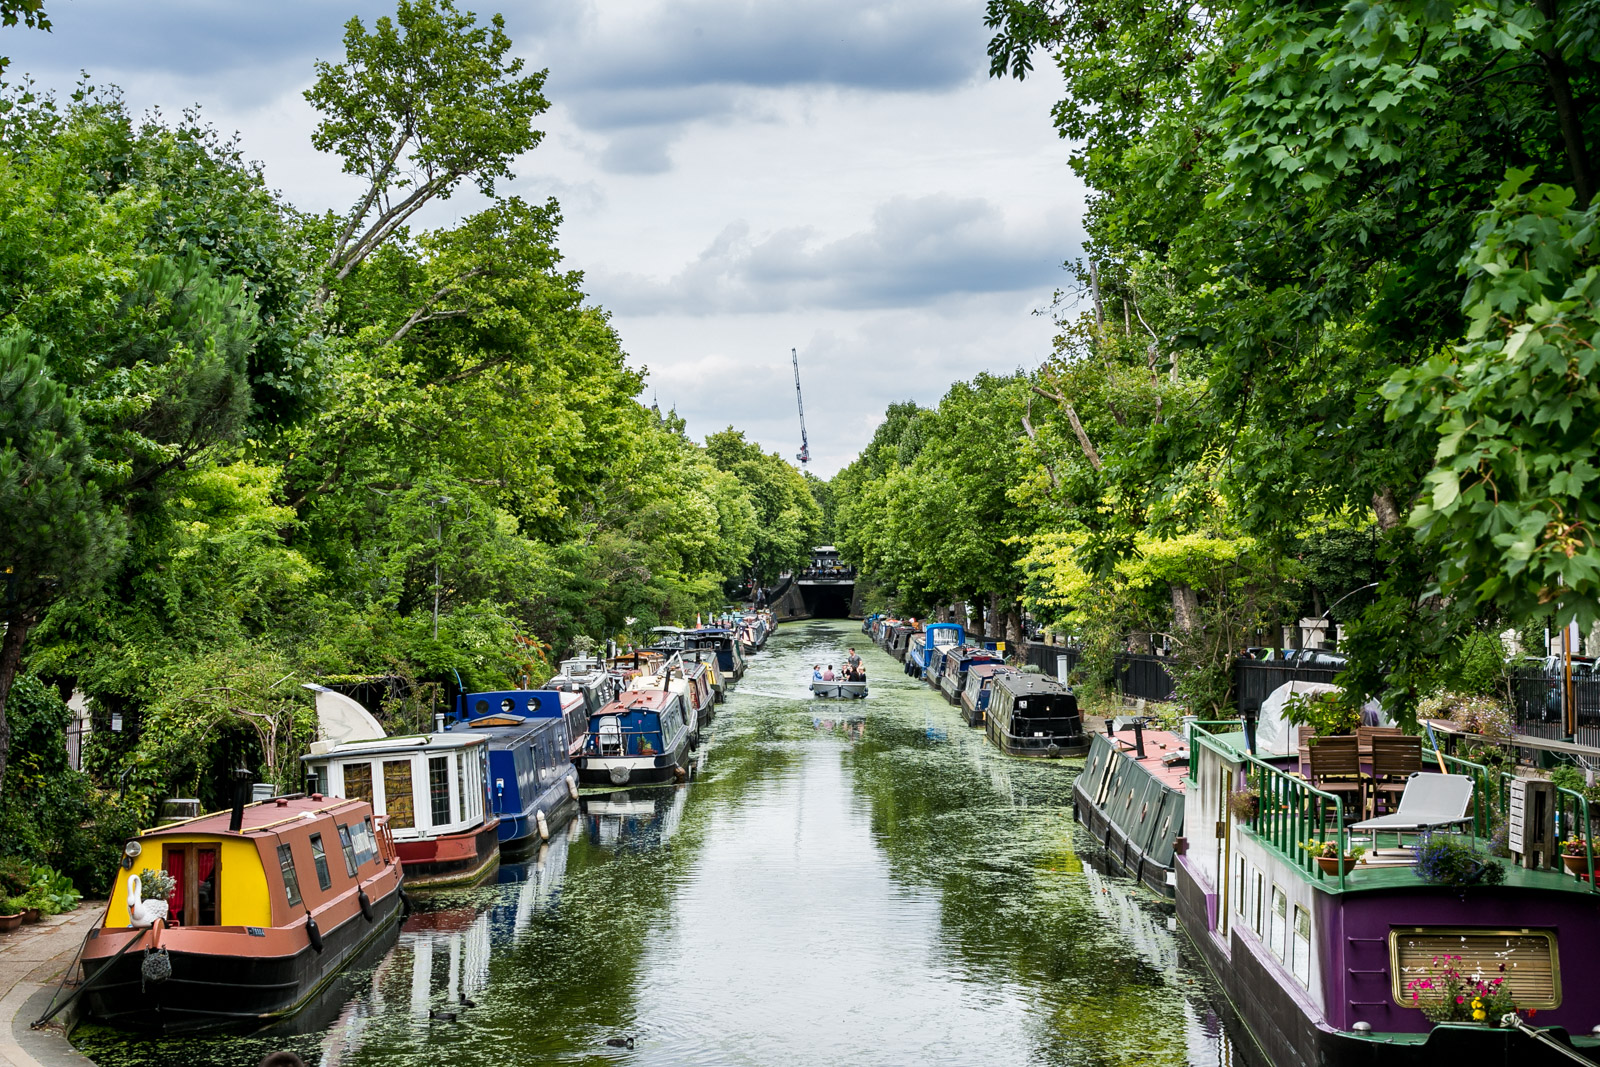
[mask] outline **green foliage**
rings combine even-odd
[[[1492,694],[1504,691],[1506,678],[1506,662],[1504,648],[1498,635],[1481,630],[1474,630],[1463,635],[1441,665],[1440,680],[1447,689],[1466,694]]]
[[[1352,734],[1362,724],[1359,709],[1353,708],[1334,693],[1295,695],[1285,704],[1283,715],[1286,722],[1313,727],[1316,737]]]
[[[1504,865],[1478,853],[1470,841],[1443,832],[1431,832],[1423,835],[1416,848],[1413,859],[1413,869],[1418,877],[1432,884],[1463,889],[1478,886],[1493,886],[1502,883],[1506,873]]]
[[[737,478],[754,508],[753,538],[749,552],[749,574],[765,585],[773,584],[781,573],[804,566],[823,526],[823,513],[804,475],[775,453],[764,453],[756,443],[746,441],[742,432],[731,427],[706,437],[705,452],[718,469]]]

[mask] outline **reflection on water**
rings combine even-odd
[[[719,713],[697,777],[687,786],[586,793],[577,816],[527,863],[503,866],[495,885],[426,897],[387,956],[348,976],[301,1036],[148,1040],[86,1027],[76,1037],[104,1065],[254,1064],[269,1048],[291,1047],[312,1063],[349,1065],[602,1063],[677,1064],[1231,1064],[1227,1035],[1210,1010],[1187,946],[1170,927],[1171,909],[1129,882],[1096,869],[1092,842],[1070,823],[1070,787],[1077,763],[1024,762],[1000,756],[945,703],[878,650],[865,648],[873,695],[846,708],[809,696],[810,664],[862,643],[858,627],[841,622],[785,625]]]

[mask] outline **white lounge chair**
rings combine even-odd
[[[1352,831],[1371,831],[1375,845],[1377,832],[1419,832],[1462,824],[1471,821],[1467,811],[1473,797],[1473,781],[1469,776],[1416,771],[1407,780],[1396,812],[1353,824],[1348,828]]]

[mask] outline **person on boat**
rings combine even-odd
[[[833,665],[829,665],[823,674],[823,681],[835,681],[835,675]]]
[[[845,662],[846,679],[852,681],[860,681],[863,673],[862,661],[853,647],[849,649],[849,655]]]
[[[823,680],[823,676],[820,664],[818,665],[814,665],[813,670],[813,681],[819,681]]]

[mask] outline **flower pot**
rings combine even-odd
[[[39,908],[26,908],[23,913],[23,921],[26,923],[35,923],[41,920],[41,912]]]
[[[1318,856],[1314,858],[1324,873],[1329,875],[1348,874],[1355,866],[1358,860],[1353,857],[1334,857]]]
[[[14,930],[23,923],[23,913],[19,912],[11,915],[0,915],[0,931],[7,931]]]
[[[1562,859],[1567,872],[1575,875],[1588,873],[1588,860],[1586,856],[1563,854]]]

